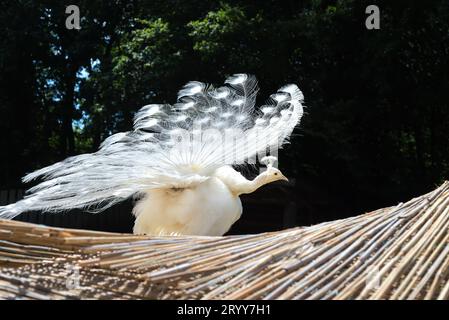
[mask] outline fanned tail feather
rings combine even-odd
[[[26,183],[39,178],[44,181],[27,191],[28,195],[21,201],[0,208],[0,218],[11,219],[23,212],[32,210],[47,211],[60,211],[78,208],[86,208],[92,211],[101,211],[134,195],[143,193],[152,188],[182,188],[193,186],[206,180],[219,166],[242,164],[268,148],[281,148],[303,116],[303,94],[296,85],[292,84],[283,87],[275,94],[271,96],[267,104],[258,109],[254,107],[258,90],[256,78],[245,74],[235,74],[227,79],[224,86],[216,88],[197,81],[188,82],[179,92],[177,103],[172,106],[165,104],[153,104],[142,107],[135,115],[133,130],[112,135],[103,142],[97,152],[73,157],[26,175],[22,180]]]

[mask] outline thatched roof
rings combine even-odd
[[[433,192],[393,207],[382,209],[350,218],[310,226],[263,234],[220,237],[147,237],[122,234],[54,228],[13,221],[0,221],[0,298],[60,299],[87,298],[130,298],[277,299],[449,299],[449,183],[447,182]]]

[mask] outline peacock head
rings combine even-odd
[[[288,181],[288,179],[283,175],[281,171],[273,166],[274,164],[277,160],[277,158],[273,156],[266,156],[259,161],[267,166],[267,169],[259,176],[262,176],[265,181],[264,182],[264,183],[268,183],[280,180]]]

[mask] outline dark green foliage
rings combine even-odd
[[[16,185],[24,173],[76,153],[94,151],[103,139],[112,133],[131,129],[133,113],[144,104],[175,101],[177,91],[188,79],[219,83],[228,75],[239,71],[257,75],[261,89],[259,103],[283,84],[296,82],[304,92],[308,108],[301,127],[281,154],[280,167],[297,180],[297,193],[301,208],[313,214],[338,212],[351,213],[392,204],[431,189],[449,175],[449,59],[449,6],[446,1],[377,1],[381,14],[381,29],[369,31],[365,27],[367,1],[223,1],[219,3],[200,1],[78,1],[82,18],[80,31],[64,29],[65,4],[61,2],[19,0],[3,4],[0,13],[1,36],[0,41],[0,151],[0,186]]]

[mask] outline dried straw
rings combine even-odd
[[[382,209],[354,217],[310,226],[263,234],[219,237],[184,236],[180,237],[149,237],[81,230],[54,228],[14,221],[0,220],[0,299],[179,299],[183,298],[194,299],[449,299],[449,183],[447,182],[434,191],[394,207]]]

